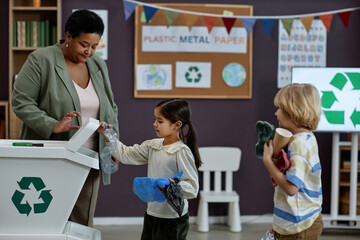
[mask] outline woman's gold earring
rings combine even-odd
[[[68,48],[69,46],[69,44],[67,42],[65,46]]]

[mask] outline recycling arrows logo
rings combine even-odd
[[[203,75],[199,72],[199,68],[196,66],[192,66],[190,67],[189,67],[187,72],[185,74],[185,80],[186,78],[187,82],[191,82],[190,83],[194,81],[195,83],[199,82],[202,76]]]
[[[28,217],[32,209],[34,210],[34,214],[45,213],[49,206],[53,198],[53,197],[50,193],[51,190],[42,190],[46,187],[44,183],[41,178],[37,177],[23,177],[20,182],[17,182],[21,190],[25,191],[30,190],[30,184],[32,183],[38,193],[40,191],[38,199],[42,199],[42,202],[36,203],[33,204],[33,209],[27,200],[26,203],[22,203],[23,199],[24,199],[25,195],[23,192],[16,190],[15,191],[12,197],[12,201],[15,206],[21,215],[22,214],[26,214]]]
[[[333,91],[322,91],[323,94],[321,98],[321,105],[323,108],[323,112],[326,119],[330,124],[344,124],[345,120],[345,111],[337,110],[331,110],[333,104],[337,101],[339,101],[335,95]],[[350,81],[353,87],[352,91],[356,90],[360,90],[360,72],[346,72],[344,73],[337,73],[331,81],[330,85],[341,91],[342,91],[345,85]],[[356,127],[356,125],[360,125],[360,111],[357,111],[356,106],[350,117],[351,122],[353,123],[354,127]]]

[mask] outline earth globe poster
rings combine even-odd
[[[321,100],[321,106],[322,114],[318,126],[317,131],[338,132],[360,132],[360,68],[335,68],[293,68],[292,73],[292,83],[310,83],[318,89]]]
[[[151,91],[156,90],[172,90],[172,65],[170,64],[157,65],[149,64],[137,64],[136,67],[136,90],[149,90]]]

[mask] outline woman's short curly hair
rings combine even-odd
[[[95,33],[99,35],[101,37],[103,33],[104,29],[104,24],[100,16],[95,13],[95,12],[83,9],[82,10],[78,10],[72,13],[68,19],[65,25],[65,32],[69,32],[72,38],[75,38],[81,35],[81,33]]]
[[[303,127],[312,130],[316,129],[320,119],[321,113],[321,105],[320,96],[318,91],[313,85],[309,84],[295,84],[289,84],[279,90],[275,97],[274,102],[275,106],[281,109],[286,116],[295,124],[299,127]]]

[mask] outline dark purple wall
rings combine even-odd
[[[273,100],[277,90],[278,24],[275,25],[270,37],[267,37],[261,23],[257,22],[253,30],[253,98],[249,100],[199,100],[189,99],[193,113],[192,120],[198,131],[200,146],[233,146],[241,148],[243,153],[240,171],[235,174],[234,181],[234,187],[241,195],[241,215],[258,215],[272,212],[273,202],[273,188],[269,179],[269,175],[263,165],[262,161],[256,158],[254,148],[257,138],[254,127],[257,120],[265,120],[277,125]],[[109,58],[107,62],[116,102],[119,108],[120,139],[127,145],[138,143],[156,136],[153,130],[153,108],[161,99],[133,99],[133,76],[134,19],[133,15],[127,22],[124,18],[122,0],[116,0],[78,0],[74,1],[63,0],[63,24],[74,8],[109,9]],[[114,175],[112,185],[100,188],[96,216],[143,216],[146,205],[133,194],[132,189],[133,178],[139,176],[146,176],[146,166],[131,166],[121,165],[118,172]],[[205,1],[196,0],[168,1],[158,0],[145,2],[204,3],[241,4],[254,5],[254,15],[261,16],[301,14],[329,11],[359,6],[358,0],[339,0],[297,1],[279,0],[273,1],[265,0],[239,1],[241,0]],[[360,11],[354,11],[351,15],[349,27],[345,28],[338,16],[335,14],[327,42],[327,67],[360,67],[360,54]],[[316,133],[318,140],[323,170],[324,213],[329,213],[330,205],[331,159],[331,133]],[[0,48],[1,59],[0,70],[4,88],[7,84],[7,69],[3,69],[7,64],[7,50]],[[1,24],[7,36],[8,20],[4,15],[8,14],[3,7],[0,11]],[[226,215],[227,205],[219,204],[216,210],[211,210],[211,215]],[[196,215],[198,199],[190,200],[190,212],[192,216]],[[0,38],[0,46],[8,46],[7,38]],[[0,92],[0,98],[6,99],[8,92]]]

